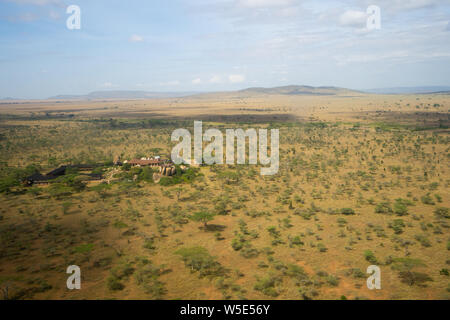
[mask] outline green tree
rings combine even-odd
[[[190,218],[191,220],[199,222],[203,222],[205,227],[207,227],[207,222],[212,221],[214,218],[215,214],[207,211],[201,211],[194,213]]]
[[[200,277],[214,277],[226,275],[227,271],[221,264],[215,260],[215,257],[211,256],[207,250],[203,247],[190,247],[188,248],[182,248],[176,251],[176,254],[181,256],[185,264],[185,266],[190,268],[192,272],[199,272]]]

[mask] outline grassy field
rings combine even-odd
[[[4,298],[15,299],[445,299],[450,299],[449,166],[450,95],[374,95],[300,96],[233,93],[222,93],[185,98],[126,101],[21,101],[0,104],[0,285]],[[188,174],[166,178],[157,185],[145,170],[113,167],[112,161],[116,155],[124,159],[155,155],[170,157],[172,131],[177,128],[193,129],[193,120],[204,120],[204,128],[280,128],[280,170],[276,176],[261,176],[256,165],[217,165],[191,169]],[[85,184],[78,179],[79,171],[45,186],[24,187],[19,180],[37,170],[46,174],[61,164],[102,163],[101,173],[116,177],[111,184],[92,182]],[[66,287],[68,265],[79,265],[82,273],[82,289],[70,291]],[[368,265],[381,267],[381,290],[369,290],[366,285]],[[194,217],[202,213],[211,219],[206,225]]]

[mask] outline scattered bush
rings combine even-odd
[[[115,277],[113,276],[109,276],[107,279],[107,286],[109,290],[114,291],[118,291],[123,290],[125,286]]]
[[[222,267],[220,263],[215,260],[204,247],[190,247],[188,248],[183,248],[176,251],[175,253],[181,256],[186,266],[190,268],[192,272],[199,272],[199,277],[212,277],[223,276],[227,271]]]
[[[401,282],[411,286],[417,285],[418,286],[424,287],[426,282],[433,281],[427,274],[418,272],[408,271],[402,271],[398,273],[401,280]]]
[[[375,208],[375,213],[386,214],[392,213],[393,211],[389,202],[384,202],[377,204]]]
[[[348,215],[354,215],[355,213],[354,209],[350,208],[343,208],[340,210],[341,214]]]
[[[435,217],[436,216],[438,218],[443,218],[448,219],[450,218],[449,209],[445,207],[439,207],[434,210]]]
[[[271,297],[276,297],[279,295],[279,291],[276,289],[276,285],[282,282],[281,278],[277,277],[273,275],[268,275],[268,276],[261,278],[258,279],[254,287],[255,290],[260,291],[264,294]]]
[[[367,261],[373,264],[377,264],[377,260],[373,252],[369,250],[367,250],[364,252],[364,256],[366,260]]]

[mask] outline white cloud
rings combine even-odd
[[[109,88],[118,87],[110,82],[106,82],[100,85],[102,88]]]
[[[294,3],[294,0],[238,0],[237,2],[238,6],[240,6],[250,8],[258,8],[277,7],[283,7],[291,5]]]
[[[176,80],[172,81],[171,81],[160,83],[160,85],[165,86],[175,86],[180,85],[180,81]]]
[[[65,6],[64,5],[64,3],[60,0],[6,0],[17,4],[28,4],[40,6],[53,5],[61,7]]]
[[[211,83],[220,83],[222,79],[221,78],[220,76],[216,75],[215,75],[208,81]]]
[[[364,2],[368,5],[372,4],[376,4],[386,11],[395,12],[403,11],[408,10],[422,9],[423,8],[432,7],[439,4],[447,2],[448,4],[448,0],[379,0],[374,3],[373,0],[365,0]]]
[[[379,53],[373,54],[369,53],[365,54],[352,54],[343,56],[339,55],[334,56],[334,58],[337,63],[337,65],[342,66],[352,63],[366,63],[377,62],[387,60],[403,60],[406,58],[411,57],[411,52],[402,50],[395,51],[381,54]]]
[[[201,79],[199,78],[195,78],[197,79],[192,80],[192,84],[200,84],[201,83]]]
[[[218,1],[213,4],[204,4],[194,8],[197,12],[218,14],[222,17],[230,21],[236,25],[263,24],[287,24],[296,19],[299,19],[305,11],[302,4],[305,0],[226,0],[224,1]]]
[[[56,20],[60,18],[61,17],[59,13],[53,10],[52,9],[49,13],[49,17],[52,19]]]
[[[130,37],[129,41],[132,42],[140,42],[144,41],[143,37],[139,35],[134,34]]]
[[[15,18],[14,17],[10,20],[14,21],[27,22],[32,22],[38,20],[39,18],[36,14],[27,12],[29,13],[27,13],[21,14],[21,15]]]
[[[417,9],[421,8],[428,7],[435,5],[438,1],[434,0],[394,0],[390,2],[400,9]]]
[[[292,7],[281,8],[278,12],[278,16],[286,18],[293,17],[299,15],[301,12],[300,8],[292,6]]]
[[[229,75],[229,77],[228,78],[231,83],[241,83],[245,81],[245,75],[239,74],[235,74],[233,75]]]

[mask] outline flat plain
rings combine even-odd
[[[0,102],[0,285],[4,299],[404,299],[450,299],[449,169],[450,94],[404,95],[372,95],[345,91],[330,95],[321,94],[295,95],[247,90],[194,96],[182,98],[116,101],[18,101]],[[168,159],[174,143],[169,140],[174,129],[185,128],[192,131],[194,120],[202,120],[204,128],[278,128],[280,132],[280,169],[276,176],[260,176],[258,165],[218,165],[193,168],[155,184],[147,169],[113,166],[113,158],[129,159],[159,155]],[[37,171],[46,174],[62,164],[102,163],[94,171],[112,179],[110,183],[81,181],[82,172],[75,171],[47,185],[23,186],[22,179]],[[66,268],[70,265],[79,265],[82,276],[82,290],[68,290]],[[381,290],[368,290],[366,268],[375,264],[381,269]]]

